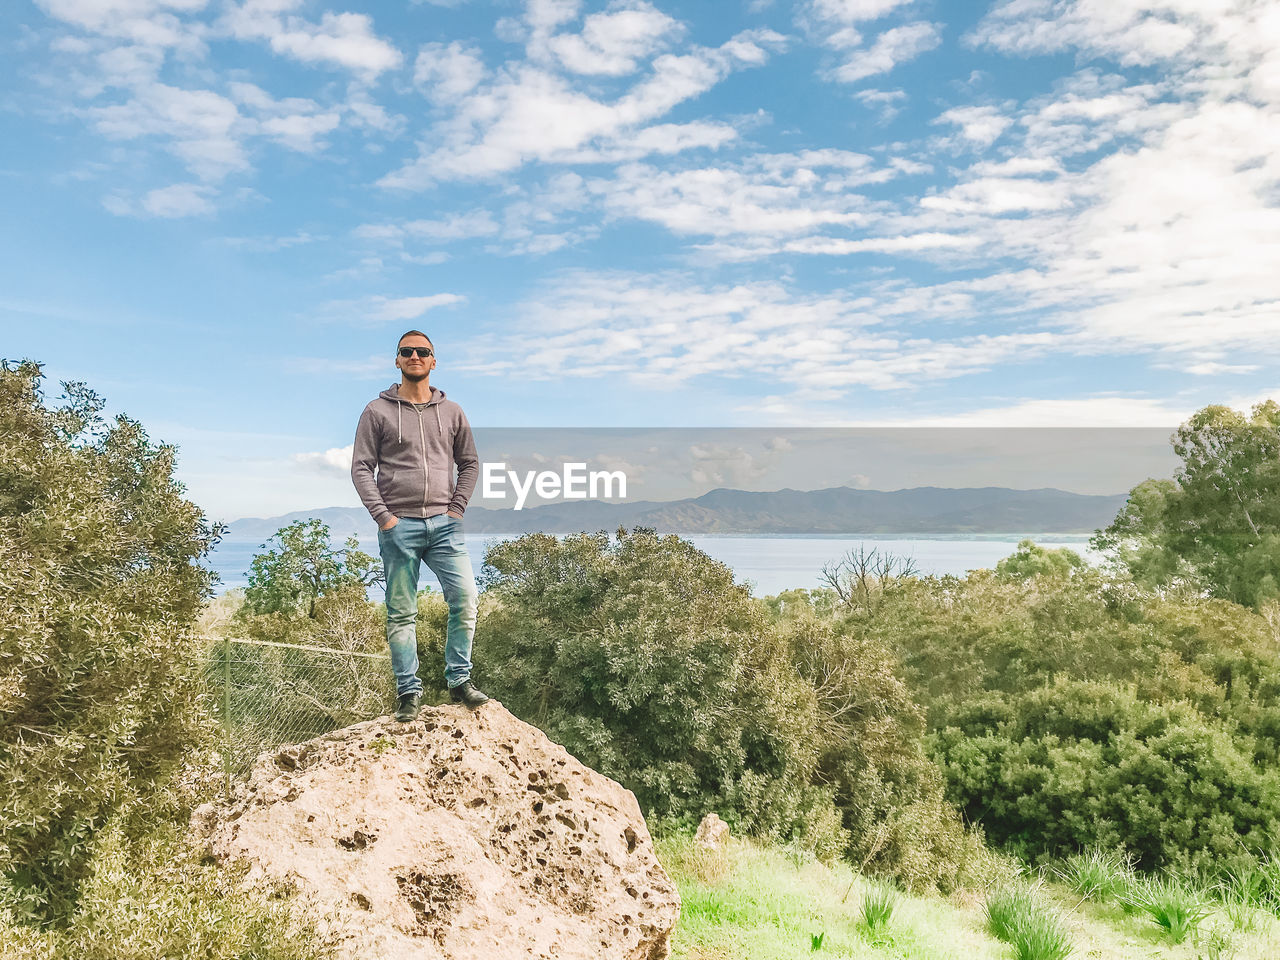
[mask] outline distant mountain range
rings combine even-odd
[[[468,507],[465,526],[469,533],[516,534],[537,531],[553,533],[604,530],[641,526],[678,534],[818,535],[835,534],[992,534],[1026,532],[1075,534],[1090,533],[1109,524],[1126,502],[1127,495],[1082,495],[1051,488],[1020,490],[998,487],[968,488],[922,487],[889,491],[839,487],[809,491],[786,489],[764,493],[719,488],[695,498],[664,502],[565,501],[520,510]],[[369,536],[376,529],[364,508],[330,507],[267,518],[245,518],[230,523],[229,536],[239,539],[266,538],[293,521],[313,517],[325,522],[335,536]]]

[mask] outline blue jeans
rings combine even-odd
[[[398,694],[421,693],[423,684],[417,675],[418,665],[416,627],[418,582],[423,560],[439,579],[449,610],[445,650],[445,679],[448,687],[456,686],[470,677],[472,666],[470,656],[477,614],[477,591],[469,555],[465,544],[461,520],[442,514],[427,518],[404,517],[390,530],[379,529],[378,541],[386,579],[386,632]]]

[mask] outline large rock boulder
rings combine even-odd
[[[634,794],[583,764],[493,699],[472,713],[459,705],[424,709],[418,722],[403,725],[382,717],[259,757],[248,783],[227,806],[202,808],[193,819],[193,829],[214,856],[250,863],[250,880],[270,878],[290,885],[326,911],[346,957],[406,960],[578,960],[659,960],[668,956],[668,938],[681,910],[678,892],[658,861]]]

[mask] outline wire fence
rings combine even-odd
[[[208,644],[204,674],[221,730],[225,789],[229,795],[234,781],[247,775],[258,755],[287,743],[296,743],[388,712],[395,688],[388,655],[326,647],[238,638],[204,637]]]

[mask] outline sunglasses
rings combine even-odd
[[[399,356],[406,358],[416,355],[421,358],[425,358],[433,356],[433,350],[428,347],[401,347],[399,350]]]

